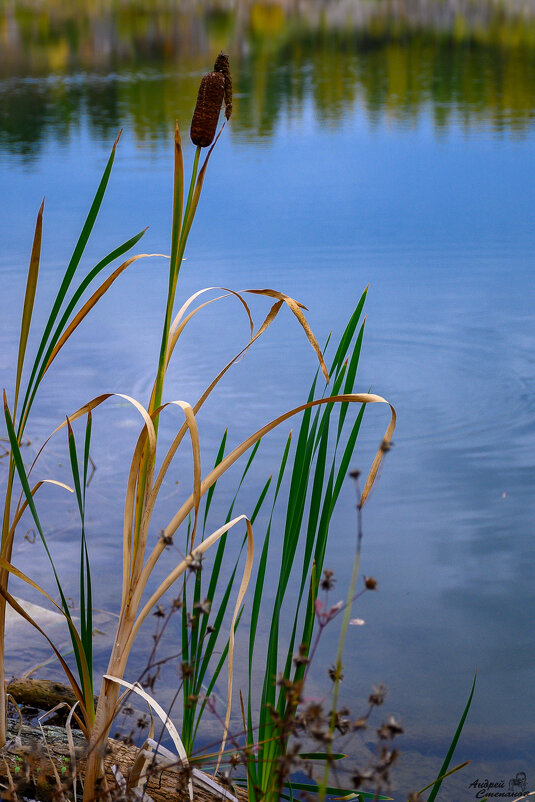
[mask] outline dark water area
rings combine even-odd
[[[109,189],[81,269],[87,270],[117,244],[150,225],[138,248],[147,253],[168,253],[171,219],[172,141],[175,118],[182,129],[187,166],[194,155],[187,134],[199,82],[221,48],[229,53],[234,81],[234,114],[214,150],[181,275],[180,302],[202,287],[275,287],[302,301],[320,343],[341,332],[363,289],[370,284],[358,386],[391,399],[399,413],[395,444],[364,514],[363,574],[376,576],[380,588],[354,606],[366,625],[349,629],[343,701],[356,711],[375,682],[390,687],[384,710],[401,718],[404,728],[392,795],[398,800],[435,778],[478,669],[476,695],[454,760],[473,763],[443,785],[442,800],[475,800],[474,780],[505,783],[523,771],[533,788],[535,728],[533,609],[535,437],[535,225],[535,3],[311,2],[299,3],[71,3],[0,2],[0,169],[2,192],[0,271],[3,305],[0,327],[1,383],[12,393],[25,274],[37,208],[46,195],[43,250],[35,332],[66,265],[117,132],[123,130]],[[31,454],[64,416],[103,391],[124,392],[147,404],[158,350],[167,279],[165,259],[152,258],[130,267],[72,340],[44,383],[29,431]],[[313,354],[291,316],[283,316],[233,370],[200,419],[204,466],[212,464],[224,426],[235,444],[269,419],[305,398],[316,367]],[[117,610],[124,487],[139,420],[118,400],[95,414],[95,474],[91,484],[90,545],[99,609]],[[248,327],[235,303],[213,304],[186,334],[169,376],[166,397],[194,401],[208,380],[245,341]],[[48,490],[39,501],[59,569],[75,597],[79,536],[73,507]],[[326,564],[337,573],[340,598],[349,578],[356,519],[354,490],[350,481],[341,493]],[[277,467],[287,430],[263,442],[239,511],[248,511],[267,476]],[[368,410],[353,463],[366,471],[388,421],[380,408]],[[188,487],[191,466],[187,455],[178,465],[158,512],[155,532],[168,522]],[[50,574],[39,546],[25,539],[22,526],[13,561],[53,591]],[[13,630],[8,670],[20,672],[49,656],[45,646]],[[54,438],[41,461],[42,474],[68,481],[65,442]],[[326,692],[324,677],[338,635],[328,629],[310,692]],[[239,474],[232,475],[214,505],[214,529],[225,512]],[[152,640],[149,626],[132,658],[131,679],[140,670]],[[98,670],[105,668],[111,620],[102,613],[103,636],[97,647]],[[171,437],[177,420],[168,415],[161,434]],[[259,322],[268,307],[252,304]],[[161,685],[161,704],[172,693]]]

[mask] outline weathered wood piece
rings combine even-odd
[[[14,678],[8,683],[7,692],[20,704],[30,706],[44,711],[50,710],[58,704],[63,702],[72,707],[76,702],[76,698],[71,688],[64,684],[48,680],[21,677],[23,678]]]
[[[20,726],[17,720],[10,720],[7,745],[0,751],[0,800],[10,800],[9,788],[14,784],[19,801],[23,798],[45,802],[58,799],[58,786],[53,765],[65,789],[65,799],[74,799],[72,791],[73,769],[66,730],[60,726],[43,725],[44,738],[40,728],[27,725]],[[70,687],[58,682],[29,678],[16,678],[10,682],[7,690],[17,703],[45,711],[51,710],[60,703],[65,703],[71,707],[77,702]],[[154,802],[189,802],[188,791],[176,789],[182,779],[175,770],[154,768],[145,790]],[[105,761],[107,782],[110,789],[117,789],[117,783],[112,771],[112,766],[117,765],[122,775],[127,778],[139,752],[138,748],[110,738]],[[79,781],[84,772],[87,744],[82,732],[72,729],[74,742],[76,766],[75,771]],[[194,792],[195,802],[213,802],[218,798],[195,785]],[[235,788],[232,792],[240,802],[247,802],[247,793]]]
[[[43,725],[45,743],[40,729],[10,721],[6,746],[0,750],[0,800],[11,800],[9,773],[19,800],[25,799],[40,802],[51,802],[58,799],[58,788],[52,764],[53,762],[63,787],[66,800],[73,799],[71,759],[66,730],[62,727]],[[188,792],[177,788],[178,776],[173,770],[158,770],[150,778],[146,787],[146,794],[155,802],[189,802]],[[138,755],[138,748],[110,739],[105,761],[107,782],[111,791],[116,790],[116,798],[126,799],[118,793],[117,783],[112,772],[112,766],[117,765],[126,779]],[[83,776],[87,743],[81,732],[73,729],[77,777]],[[194,787],[194,802],[215,802],[216,796]],[[240,802],[247,802],[247,793],[240,789],[231,789]]]

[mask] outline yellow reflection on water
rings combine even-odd
[[[305,99],[311,98],[316,118],[334,127],[359,104],[371,117],[384,113],[391,120],[410,125],[429,107],[437,129],[448,125],[453,118],[469,128],[481,124],[524,131],[532,124],[535,106],[535,0],[448,0],[322,0],[255,2],[181,2],[169,0],[51,0],[0,0],[0,79],[53,76],[59,80],[82,74],[92,80],[58,88],[53,82],[30,88],[18,84],[16,98],[0,90],[0,131],[15,126],[18,118],[23,129],[29,125],[24,109],[42,114],[42,124],[66,131],[83,108],[96,127],[111,132],[127,118],[140,140],[160,138],[175,117],[188,116],[195,98],[200,75],[209,68],[221,48],[230,54],[236,92],[233,131],[241,137],[271,136],[281,115],[300,116]],[[59,106],[51,111],[52,91]]]

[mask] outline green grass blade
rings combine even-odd
[[[354,349],[349,362],[343,392],[348,393],[352,392],[355,384],[357,370],[360,356],[365,325],[364,321],[358,335]],[[340,437],[343,425],[350,405],[342,403],[340,406],[338,432],[338,437]]]
[[[445,773],[419,791],[417,795],[419,796],[434,785],[436,782],[441,781],[447,777],[452,775],[462,769],[469,765],[471,762],[470,760],[462,763]],[[486,796],[481,802],[485,802]]]
[[[80,605],[83,616],[85,634],[84,647],[92,685],[93,647],[92,593],[91,575],[85,528],[85,514],[87,481],[90,457],[90,447],[92,427],[92,416],[89,410],[87,417],[84,445],[83,480],[82,488],[84,516],[81,535],[82,542],[81,557],[81,564],[84,568],[81,572]],[[82,598],[84,598],[84,607],[82,607]]]
[[[120,133],[114,144],[102,177],[73,253],[63,278],[43,333],[33,365],[27,389],[20,421],[23,425],[27,417],[29,398],[34,395],[34,383],[47,342],[77,268],[79,264],[100,209],[109,179],[115,156],[116,147],[119,139]],[[22,432],[18,431],[20,437]]]
[[[275,794],[273,766],[285,747],[277,736],[276,729],[269,714],[269,705],[276,705],[279,715],[286,715],[288,704],[284,690],[277,691],[278,658],[280,653],[279,630],[284,599],[293,571],[299,542],[304,540],[298,595],[292,629],[282,671],[284,676],[290,677],[292,673],[294,648],[298,631],[302,634],[301,643],[310,643],[315,625],[314,601],[317,595],[333,510],[341,490],[354,449],[362,420],[364,407],[360,411],[348,434],[344,436],[347,405],[341,406],[335,425],[332,406],[305,413],[300,426],[288,492],[282,550],[276,596],[272,611],[260,705],[258,734],[259,750],[255,760],[255,779],[266,798]],[[366,297],[365,290],[337,346],[330,373],[332,389],[329,394],[338,394],[343,386],[343,392],[351,392],[356,379],[364,328],[363,323],[352,346]],[[248,743],[253,744],[251,676],[253,671],[254,637],[259,618],[267,569],[267,541],[265,541],[260,561],[255,590],[249,647]],[[302,678],[305,668],[297,666],[293,672],[295,679]],[[316,373],[308,399],[314,399],[318,373]],[[304,618],[300,607],[306,598]],[[334,443],[330,442],[330,430],[335,434]]]
[[[204,695],[205,697],[201,705],[195,729],[195,734],[201,720],[207,701],[211,694],[227,658],[229,646],[229,640],[227,640],[213,674],[207,687],[206,687]],[[234,627],[234,632],[236,633],[238,627],[243,613],[243,606],[237,617]]]
[[[248,732],[247,739],[250,746],[254,743],[254,734],[252,724],[252,691],[251,684],[254,649],[257,629],[262,602],[273,515],[278,496],[286,469],[292,440],[291,432],[284,449],[278,474],[272,506],[259,564],[252,607],[249,640],[249,671],[248,694]],[[264,680],[264,689],[262,695],[260,708],[259,732],[258,737],[260,741],[264,740],[265,732],[268,725],[266,702],[266,697],[268,670],[266,669]],[[261,747],[258,757],[258,764],[261,771],[264,751],[264,747]],[[273,663],[272,648],[269,644],[267,661]],[[255,784],[257,781],[257,773],[255,769],[254,774]],[[277,626],[277,622],[273,621],[271,627]]]
[[[68,447],[70,464],[81,523],[81,533],[79,579],[80,627],[80,638],[85,659],[90,686],[88,690],[84,689],[84,694],[88,697],[93,695],[92,659],[93,649],[91,581],[85,531],[85,487],[90,440],[91,426],[91,416],[88,414],[84,446],[83,476],[80,475],[76,445],[74,433],[67,418]],[[81,656],[75,648],[75,655],[80,678],[83,683],[84,668]]]
[[[181,141],[179,128],[177,123],[175,127],[175,147],[174,170],[173,195],[173,212],[171,238],[171,275],[175,270],[178,271],[177,262],[182,222],[184,187],[184,174],[183,159]]]
[[[326,788],[326,793],[330,795],[342,796],[347,798],[354,799],[361,798],[363,801],[367,799],[380,802],[392,802],[392,798],[372,792],[366,792],[330,786]],[[310,783],[291,782],[285,783],[285,787],[291,786],[293,789],[305,791],[309,793],[317,794],[319,789],[316,783]]]
[[[69,419],[67,418],[68,447],[74,486],[80,515],[83,520],[84,513],[84,505],[81,480],[80,476],[76,446],[74,435]]]
[[[342,363],[344,359],[357,326],[366,300],[368,287],[366,287],[346,327],[339,344],[332,363],[330,373],[332,374]]]
[[[7,399],[4,390],[4,411],[7,431],[11,446],[15,465],[23,491],[35,524],[48,557],[50,562],[62,601],[65,605],[65,611],[69,618],[70,614],[59,580],[40,521],[31,491],[14,428],[10,412],[7,403]]]
[[[55,356],[54,352],[57,344],[66,328],[70,317],[83,293],[98,274],[113,261],[133,247],[145,233],[145,229],[111,252],[92,269],[83,280],[69,301],[49,341],[44,354],[39,350],[33,367],[24,401],[19,434],[20,437],[28,415],[39,386],[45,373]],[[40,354],[42,357],[38,365]]]
[[[207,520],[213,496],[217,483],[216,481],[209,489],[206,495],[206,500],[203,521],[203,538],[206,527]],[[214,464],[215,467],[222,461],[225,451],[228,433],[228,429],[226,429],[221,440]]]
[[[86,699],[86,707],[89,702],[87,691],[91,684],[88,674],[88,669],[81,643],[77,636],[68,604],[61,585],[52,556],[49,549],[31,491],[11,416],[4,390],[4,411],[7,430],[12,450],[15,467],[29,508],[52,569],[60,597],[62,607],[69,624],[69,630],[81,681],[84,689],[84,695]]]
[[[439,773],[439,779],[435,782],[428,798],[427,802],[434,802],[442,783],[442,777],[447,773],[455,750],[467,717],[471,704],[475,689],[477,675],[476,671],[472,685],[468,700],[466,704],[462,715]]]
[[[195,654],[194,694],[199,694],[202,689],[205,677],[219,637],[233,587],[241,555],[246,543],[246,538],[244,538],[237,556],[233,570],[224,592],[223,596],[218,604],[216,617],[212,624],[213,630],[205,644],[204,641],[210,617],[210,613],[202,615],[199,638],[199,642],[202,647]],[[271,484],[272,477],[269,477],[261,491],[250,518],[251,524],[253,524],[264,502]],[[219,673],[217,668],[212,678],[215,682]],[[200,714],[195,727],[194,736],[200,722]],[[214,588],[211,596],[209,591],[208,599],[213,600]],[[227,519],[227,522],[231,518],[232,506]],[[250,459],[244,473],[250,468]],[[212,587],[213,574],[210,582]]]
[[[222,562],[226,547],[227,539],[226,534],[221,537],[219,542],[211,573],[210,581],[208,589],[207,597],[212,603],[218,585]],[[238,486],[230,505],[225,522],[230,522],[238,494],[255,457],[261,442],[262,441],[258,441],[253,448],[240,479]],[[253,523],[267,492],[268,487],[265,486],[255,507],[251,521]],[[222,441],[216,460],[216,465],[221,461],[224,451],[224,442]],[[201,626],[201,640],[204,636],[208,620],[206,615]],[[237,564],[241,552],[241,548],[236,563]],[[245,538],[242,544],[242,549],[245,542]],[[226,433],[224,439],[226,442]]]

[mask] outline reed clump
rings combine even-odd
[[[191,139],[196,146],[188,190],[185,186],[182,144],[178,124],[175,128],[173,202],[168,292],[164,310],[161,343],[152,391],[146,405],[125,394],[106,393],[93,398],[57,425],[50,437],[65,433],[72,485],[47,477],[35,480],[41,451],[28,469],[22,460],[21,443],[34,399],[47,370],[67,340],[123,271],[147,253],[131,256],[97,286],[83,305],[80,297],[109,264],[136,245],[144,230],[116,248],[80,279],[80,261],[104,197],[115,154],[116,143],[52,307],[33,362],[27,368],[25,358],[39,271],[43,209],[38,214],[23,310],[14,400],[10,403],[4,390],[4,411],[10,451],[0,557],[0,650],[3,646],[5,603],[9,604],[48,640],[77,699],[68,716],[82,731],[88,744],[83,787],[83,802],[114,796],[106,786],[105,763],[111,729],[121,707],[120,688],[139,696],[163,722],[176,750],[170,762],[180,765],[186,796],[193,799],[193,782],[211,786],[196,770],[191,758],[200,721],[211,709],[210,694],[226,664],[227,674],[225,711],[221,716],[222,739],[214,757],[216,772],[229,755],[227,744],[232,740],[232,753],[239,752],[229,725],[234,692],[234,648],[246,593],[253,577],[256,517],[271,493],[271,510],[256,571],[249,634],[247,702],[242,701],[243,743],[249,801],[275,802],[290,773],[292,748],[286,723],[300,720],[297,712],[318,617],[317,603],[331,517],[347,473],[367,404],[386,404],[391,417],[357,501],[361,512],[392,440],[396,419],[394,408],[382,396],[354,391],[364,329],[361,317],[367,291],[361,296],[328,365],[306,318],[304,305],[277,289],[232,290],[208,288],[199,290],[174,310],[179,274],[212,153],[221,131],[216,134],[223,103],[227,120],[232,112],[232,85],[227,56],[219,54],[213,71],[203,77],[191,126]],[[227,372],[268,329],[284,308],[293,315],[317,357],[318,369],[306,402],[274,418],[229,451],[224,434],[214,466],[203,473],[198,414]],[[138,411],[141,425],[133,450],[125,494],[122,540],[122,576],[117,625],[106,672],[96,677],[93,659],[93,583],[90,567],[86,502],[94,413],[111,398],[119,398]],[[183,332],[191,320],[224,298],[238,302],[249,323],[249,338],[194,401],[164,400],[166,374]],[[125,679],[129,656],[142,625],[182,582],[172,606],[181,617],[182,638],[180,691],[183,697],[182,735],[153,696],[154,680],[144,688]],[[292,455],[292,436],[287,440],[275,480],[268,479],[252,512],[237,514],[233,497],[225,521],[210,532],[208,514],[218,480],[247,453],[243,482],[263,437],[298,414],[302,420]],[[74,621],[35,501],[39,489],[51,483],[74,495],[80,523],[79,618]],[[12,596],[7,586],[11,574],[38,590],[65,616],[77,668],[72,668],[47,634]],[[12,564],[12,545],[23,513],[30,514],[51,566],[60,603]],[[156,502],[177,450],[187,445],[192,455],[191,492],[169,521],[155,521]],[[267,567],[277,586],[270,624],[263,685],[258,699],[252,682],[256,636],[264,604]],[[134,786],[142,794],[148,768],[164,753],[150,731],[126,782],[122,773],[116,776],[118,794]],[[274,563],[271,541],[273,512],[287,473],[289,485],[281,553]],[[344,715],[333,703],[325,728],[307,714],[300,719],[310,734],[339,730]],[[173,411],[183,417],[170,444],[158,435],[160,417]],[[180,545],[164,579],[154,588],[154,569],[168,549],[179,541]],[[263,320],[255,326],[248,298],[262,298],[269,304]],[[281,644],[280,625],[283,613],[293,620],[292,637],[284,649]],[[205,554],[213,547],[216,557],[207,583],[200,568]],[[0,742],[6,742],[5,700],[0,693]],[[221,573],[225,553],[235,559],[229,580]],[[326,767],[331,768],[333,757],[329,738],[324,738]],[[335,690],[341,677],[340,650],[333,673]],[[288,601],[287,590],[297,582],[297,601]],[[324,796],[333,789],[325,782],[315,787]],[[100,681],[97,703],[94,696],[94,677]],[[188,596],[186,578],[192,576],[193,592]],[[77,421],[85,422],[81,444]],[[209,149],[199,170],[201,148]],[[349,409],[356,406],[358,413],[350,423]],[[213,605],[217,590],[223,592],[219,605]],[[24,391],[21,379],[29,375]]]

